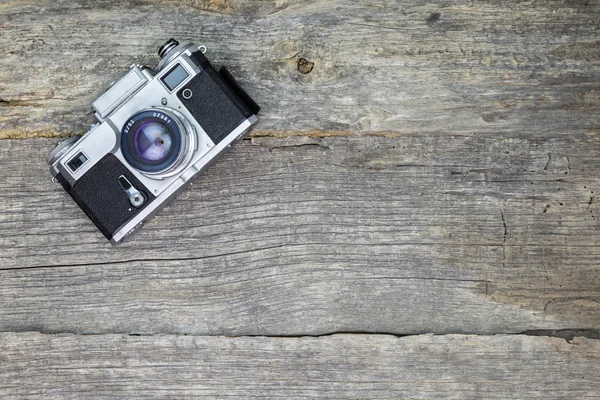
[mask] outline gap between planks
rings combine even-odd
[[[218,335],[196,334],[165,332],[149,332],[137,333],[121,332],[99,333],[84,333],[68,331],[25,330],[21,331],[0,331],[0,335],[9,333],[18,334],[28,334],[32,333],[36,334],[52,336],[62,335],[85,336],[97,336],[126,335],[131,337],[172,336],[205,337],[208,338],[258,338],[281,339],[318,338],[343,335],[348,336],[392,336],[398,338],[409,338],[423,336],[434,336],[438,337],[449,336],[473,336],[484,337],[507,336],[522,336],[556,338],[563,339],[570,344],[575,338],[584,338],[594,340],[600,340],[600,329],[568,329],[546,330],[541,329],[539,330],[529,330],[521,332],[511,332],[490,334],[473,332],[471,333],[448,333],[438,334],[430,332],[425,332],[405,334],[390,332],[346,331],[336,331],[319,334],[281,335],[253,335],[249,334],[245,335]]]

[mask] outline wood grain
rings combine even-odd
[[[139,337],[115,335],[90,336],[23,334],[0,334],[0,397],[7,399],[103,399],[107,398],[148,399],[228,398],[365,399],[429,398],[494,399],[571,399],[598,398],[598,382],[600,378],[600,342],[576,337],[571,343],[555,338],[519,336],[419,336],[399,338],[381,335],[340,335],[318,338],[253,338],[193,337],[166,335]]]
[[[499,1],[443,2],[386,0],[374,2],[348,0],[274,1],[243,0],[215,1],[187,0],[105,1],[28,0],[0,3],[0,137],[58,136],[85,130],[92,120],[89,103],[133,63],[156,64],[156,48],[169,37],[191,37],[208,46],[208,56],[218,64],[226,64],[263,108],[257,133],[262,135],[310,132],[374,132],[429,133],[521,137],[555,137],[570,133],[600,132],[600,56],[598,42],[600,4],[596,1]]]
[[[262,137],[244,141],[131,240],[119,247],[111,247],[62,190],[51,184],[42,159],[53,140],[9,140],[0,142],[0,201],[4,208],[0,218],[0,299],[0,331],[171,333],[243,335],[280,335],[321,334],[335,331],[409,333],[503,333],[539,329],[600,329],[599,227],[597,194],[600,190],[600,164],[596,136],[574,135],[538,140],[429,135],[388,138],[378,136],[275,139]]]
[[[0,399],[105,398],[598,398],[600,341],[572,336],[600,337],[600,202],[600,121],[600,2],[591,1],[459,1],[243,0],[8,0],[0,2],[0,140],[0,176],[0,331],[17,333],[0,333]],[[62,190],[50,184],[44,157],[55,140],[26,138],[63,136],[84,131],[93,120],[89,103],[133,63],[157,64],[156,48],[169,37],[192,38],[207,46],[215,65],[226,65],[263,108],[256,131],[127,243],[113,249]],[[538,336],[486,334],[517,333],[562,335],[570,340]],[[416,334],[426,332],[445,334],[399,337],[367,333]],[[263,335],[291,337],[224,337],[219,335]],[[311,337],[336,332],[364,333]]]

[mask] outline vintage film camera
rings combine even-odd
[[[178,42],[172,38],[159,48],[161,59],[155,71],[143,66],[135,65],[92,103],[98,122],[82,137],[74,136],[60,142],[47,156],[54,182],[60,183],[109,241],[115,245],[134,232],[146,221],[152,217],[189,184],[195,176],[207,168],[229,149],[233,143],[242,139],[257,120],[258,106],[235,81],[224,66],[217,72],[204,55],[205,48],[199,48],[191,41]]]

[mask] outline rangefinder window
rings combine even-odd
[[[88,161],[88,158],[81,152],[79,152],[76,156],[71,159],[67,164],[70,169],[74,172],[78,170],[83,164]]]
[[[169,71],[169,72],[162,77],[161,80],[166,87],[171,91],[175,90],[175,88],[181,84],[189,75],[183,67],[179,64],[178,64]]]

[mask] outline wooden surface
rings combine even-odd
[[[4,249],[0,263],[0,297],[11,299],[9,308],[0,308],[1,330],[89,333],[171,333],[245,335],[273,335],[322,334],[336,331],[406,333],[504,333],[538,329],[600,329],[598,203],[593,202],[594,190],[600,192],[600,166],[597,141],[584,137],[525,140],[419,135],[390,139],[377,137],[260,139],[245,140],[130,241],[118,247],[111,247],[64,192],[50,183],[43,160],[52,139],[0,141],[0,204],[4,205],[0,237]]]
[[[115,335],[98,336],[21,334],[0,334],[0,350],[6,363],[0,369],[0,380],[12,383],[0,388],[2,398],[27,399],[38,396],[47,399],[77,399],[120,398],[114,394],[127,393],[127,399],[248,398],[288,398],[309,399],[331,398],[346,399],[369,398],[389,399],[408,398],[444,398],[493,399],[520,398],[569,399],[598,398],[600,342],[580,337],[570,343],[561,339],[521,336],[424,335],[401,338],[382,335],[339,335],[317,338],[282,338],[275,340],[266,337],[246,338],[200,337],[165,335],[138,337]]]
[[[478,1],[470,2],[277,0],[22,1],[0,1],[0,333],[0,398],[292,397],[297,398],[578,398],[598,396],[600,317],[600,135],[600,3],[593,1]],[[43,157],[59,138],[84,131],[93,118],[88,104],[132,63],[156,64],[156,47],[171,37],[194,39],[208,47],[210,60],[227,66],[263,108],[255,131],[132,239],[121,246],[112,248],[63,191],[51,184]]]
[[[157,64],[156,48],[168,37],[191,37],[208,46],[208,56],[218,64],[225,64],[263,108],[257,134],[283,135],[312,131],[339,134],[371,132],[462,134],[516,137],[559,136],[568,133],[598,132],[599,96],[599,3],[595,1],[448,1],[438,4],[426,1],[284,0],[231,0],[67,1],[47,0],[5,1],[0,12],[1,93],[0,135],[6,137],[56,136],[86,129],[86,123],[93,122],[89,103],[132,63]],[[300,58],[315,63],[310,73],[302,74],[298,69]]]

